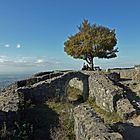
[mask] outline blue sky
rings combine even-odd
[[[106,26],[112,29],[116,29],[116,32],[118,41],[117,46],[119,49],[118,57],[113,59],[108,60],[104,59],[95,59],[95,64],[101,66],[102,68],[115,67],[129,67],[135,64],[139,64],[140,57],[139,52],[140,54],[140,14],[140,7],[139,9],[140,1],[138,0],[0,0],[0,73],[21,72],[31,72],[44,71],[58,69],[80,69],[84,61],[78,59],[74,59],[66,54],[63,50],[64,46],[64,42],[66,41],[68,36],[74,34],[78,31],[77,26],[79,26],[84,19],[88,19],[92,23],[96,23],[100,25]]]

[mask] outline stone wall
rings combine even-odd
[[[48,72],[44,72],[33,75],[31,78],[15,82],[6,88],[2,90],[2,92],[0,95],[0,126],[3,121],[13,122],[10,120],[14,120],[19,109],[19,104],[21,105],[22,102],[30,101],[33,103],[37,104],[46,102],[49,98],[56,98],[63,99],[67,98],[67,88],[68,84],[79,88],[83,90],[83,97],[84,101],[88,99],[88,97],[95,99],[97,105],[102,109],[108,112],[116,111],[123,120],[127,120],[137,113],[136,111],[126,95],[126,92],[124,95],[124,89],[119,87],[119,82],[120,77],[123,79],[132,79],[138,82],[139,80],[140,72],[133,69],[128,69],[124,70],[113,70],[112,72],[120,73],[120,76],[115,74],[111,75],[108,75],[102,71],[70,71]],[[113,132],[110,127],[103,122],[103,121],[95,112],[91,107],[82,104],[74,109],[75,131],[77,140],[123,140],[122,136],[118,133]],[[77,78],[79,82],[77,84]],[[114,82],[118,82],[117,84]]]
[[[74,109],[74,113],[75,127],[76,140],[123,140],[123,138],[119,133],[113,132],[109,126],[110,125],[105,125],[103,121],[94,111],[91,107],[83,105],[80,105]]]
[[[74,78],[76,78],[80,79],[83,83],[83,98],[85,101],[88,97],[88,76],[80,72],[65,72],[67,73],[63,73],[63,75],[60,75],[56,77],[54,77],[50,79],[44,80],[46,81],[41,81],[36,83],[31,86],[26,86],[18,88],[17,92],[21,95],[22,93],[25,99],[25,100],[29,100],[29,99],[33,101],[34,102],[43,102],[49,98],[57,98],[55,97],[66,98],[67,96],[67,85],[68,85],[70,80]]]
[[[120,77],[124,79],[129,79],[127,80],[131,79],[130,80],[132,79],[133,81],[140,82],[140,69],[136,69],[130,68],[132,69],[113,69],[109,71],[114,72],[120,73]]]
[[[56,72],[58,73],[54,72],[42,72],[38,73],[34,75],[30,78],[23,80],[17,81],[17,83],[16,83],[18,88],[22,87],[31,86],[39,82],[44,81],[50,79],[52,79],[56,77],[60,76],[64,74],[64,72]]]
[[[116,108],[117,108],[117,112],[119,115],[123,120],[127,120],[131,118],[132,118],[132,116],[136,115],[136,108],[135,110],[133,106],[127,98],[123,98],[123,99],[118,100]]]
[[[65,72],[51,73],[53,72],[48,73],[42,72],[44,73],[39,73],[35,75],[28,79],[22,80],[17,82],[11,86],[9,86],[9,89],[5,92],[3,92],[3,95],[9,94],[9,100],[12,99],[11,96],[13,93],[17,93],[14,95],[19,95],[19,98],[24,96],[24,100],[30,100],[36,103],[44,102],[49,98],[55,98],[57,97],[62,99],[67,97],[67,86],[69,83],[76,86],[77,87],[81,88],[83,91],[83,99],[86,100],[89,96],[93,98],[95,98],[96,102],[97,105],[101,108],[109,112],[111,112],[115,111],[116,107],[116,102],[123,97],[123,89],[122,89],[115,85],[114,84],[105,74],[101,72],[87,71],[75,72],[77,71],[68,71],[70,72]],[[75,84],[76,81],[74,80],[75,78],[79,80],[80,80],[78,84]]]
[[[123,89],[115,85],[114,84],[104,73],[100,72],[86,72],[86,74],[89,74],[89,95],[90,97],[95,99],[96,100],[96,104],[101,108],[104,110],[108,111],[106,112],[111,112],[115,111],[116,107],[116,102],[123,97]]]
[[[45,72],[37,74],[28,79],[18,81],[14,83],[2,90],[2,92],[0,95],[0,111],[1,109],[0,116],[0,125],[6,120],[10,120],[12,121],[16,115],[19,109],[19,104],[20,106],[20,107],[24,108],[25,102],[37,104],[42,103],[48,100],[48,98],[67,98],[67,88],[66,88],[70,80],[74,78],[78,78],[78,79],[82,80],[83,84],[83,98],[85,101],[88,97],[88,92],[89,94],[88,87],[88,75],[82,74],[84,73],[71,71],[70,72],[64,71],[65,72],[51,73],[53,72],[49,73],[46,74]]]
[[[18,105],[20,101],[27,101],[29,100],[36,104],[45,102],[46,101],[51,98],[52,99],[53,98],[66,99],[67,97],[67,87],[69,83],[83,89],[83,97],[84,101],[88,99],[88,97],[96,99],[95,100],[97,105],[102,109],[108,112],[118,111],[116,110],[119,109],[118,113],[121,117],[124,113],[121,111],[121,107],[117,107],[117,102],[120,104],[118,101],[124,98],[124,89],[123,89],[118,86],[112,81],[111,81],[105,73],[101,71],[65,71],[63,72],[45,72],[36,74],[31,77],[31,78],[19,81],[11,85],[5,89],[3,91],[0,96],[0,110],[7,112],[10,111],[17,111],[18,109]],[[76,84],[75,84],[75,78],[81,81],[83,81]],[[130,106],[127,107],[128,111]],[[125,103],[127,102],[122,102]]]

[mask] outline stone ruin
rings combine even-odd
[[[108,74],[101,71],[60,71],[44,72],[38,73],[34,75],[30,78],[24,80],[18,81],[12,84],[4,89],[3,90],[0,95],[0,123],[6,120],[10,121],[14,116],[14,114],[18,111],[20,103],[29,100],[36,104],[39,104],[47,101],[48,99],[59,98],[62,100],[67,98],[67,86],[72,79],[76,78],[82,81],[83,91],[83,100],[85,101],[89,98],[95,99],[96,105],[102,109],[108,112],[117,112],[122,119],[126,121],[130,119],[134,116],[138,114],[139,108],[133,104],[134,101],[136,105],[140,103],[136,100],[133,100],[126,95],[127,90],[123,90],[125,89],[120,82],[123,79],[132,79],[132,77],[135,82],[139,82],[140,77],[140,73],[132,70],[131,72],[126,71],[126,72],[119,70],[112,70],[112,73]],[[119,140],[123,139],[120,134],[111,131],[103,122],[98,120],[100,120],[95,112],[87,107],[79,106],[74,110],[78,110],[80,107],[81,112],[79,111],[74,111],[75,125],[75,129],[77,140],[82,140],[87,139],[88,135],[91,139],[90,140],[98,139],[99,140],[106,139]],[[93,132],[96,123],[98,128],[96,133]],[[90,123],[95,125],[88,127]],[[83,122],[85,126],[81,129]],[[73,86],[78,87],[74,83]],[[83,116],[85,118],[79,118]],[[102,128],[100,131],[100,126]],[[81,132],[78,131],[83,131]]]
[[[101,119],[91,107],[83,105],[79,106],[77,106],[74,110],[75,129],[76,135],[76,139],[79,140],[122,140],[123,138],[121,134],[112,131],[110,126],[105,124],[103,120]]]

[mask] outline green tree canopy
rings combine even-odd
[[[100,26],[95,24],[91,25],[88,21],[89,20],[84,20],[79,28],[79,32],[69,37],[67,41],[64,44],[64,50],[67,54],[72,56],[72,57],[81,59],[86,60],[92,70],[94,67],[93,62],[93,58],[97,57],[100,58],[108,58],[106,59],[117,57],[116,52],[118,52],[118,48],[115,48],[117,41],[116,37],[115,30],[112,30],[106,27]]]

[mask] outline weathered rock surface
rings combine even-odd
[[[2,91],[0,94],[0,122],[8,120],[10,121],[13,117],[15,113],[19,110],[19,105],[21,102],[30,101],[35,104],[46,102],[50,98],[67,98],[67,86],[69,83],[79,88],[83,88],[83,100],[87,100],[89,96],[95,99],[97,105],[102,109],[108,112],[112,112],[116,111],[120,116],[121,118],[126,120],[131,118],[137,112],[133,107],[132,103],[136,103],[138,109],[139,107],[140,100],[138,96],[139,94],[132,96],[135,91],[139,92],[140,88],[138,88],[139,83],[138,81],[140,73],[137,71],[132,70],[131,72],[124,72],[125,74],[123,76],[123,72],[120,72],[120,78],[122,83],[116,84],[111,80],[113,80],[118,83],[119,75],[114,75],[114,74],[110,77],[101,71],[66,71],[48,72],[44,72],[33,75],[31,78],[15,82],[15,83],[4,89]],[[118,133],[113,132],[110,127],[104,124],[104,123],[90,107],[84,106],[80,106],[75,109],[74,113],[75,123],[75,129],[77,140],[121,140],[122,136]],[[131,84],[127,83],[123,86],[123,79],[127,77],[124,81],[129,82],[134,74],[133,83]],[[70,81],[75,78],[81,80],[82,83],[79,82],[76,86],[74,79],[71,83]],[[133,92],[125,87],[128,85],[131,87],[137,86],[137,88],[133,88]],[[125,88],[125,94],[123,93]]]
[[[76,72],[73,71],[69,72],[64,72],[63,75],[61,75],[54,77],[53,78],[42,81],[40,81],[36,83],[31,86],[27,86],[18,88],[17,92],[22,96],[24,96],[25,100],[30,100],[37,103],[38,102],[43,102],[47,100],[49,98],[66,98],[67,96],[67,85],[68,85],[70,80],[74,78],[78,78],[78,79],[82,80],[83,84],[83,98],[85,101],[88,97],[88,88],[89,90],[88,83],[88,75],[86,75],[80,72]]]
[[[81,105],[77,107],[74,109],[75,130],[76,136],[76,140],[123,140],[123,138],[119,133],[113,132],[109,126],[104,124],[103,120],[99,117],[97,115],[91,107],[83,105]]]
[[[123,89],[115,85],[114,84],[105,74],[98,72],[86,72],[86,74],[89,74],[89,96],[92,96],[90,97],[95,98],[96,102],[97,105],[104,110],[108,112],[112,112],[115,111],[116,102],[123,97]]]
[[[4,89],[0,95],[0,110],[7,112],[10,111],[17,111],[18,109],[19,101],[26,101],[30,100],[34,103],[41,103],[45,102],[49,98],[66,98],[66,88],[70,80],[74,78],[78,78],[78,79],[82,80],[83,84],[83,98],[85,101],[88,97],[88,75],[86,75],[80,72],[70,71],[63,71],[61,72],[44,72],[33,75],[31,78],[15,82],[15,83]]]
[[[111,112],[116,111],[117,101],[123,98],[124,94],[123,93],[123,89],[114,84],[108,77],[107,75],[101,72],[93,71],[83,71],[79,72],[73,71],[62,71],[60,72],[44,72],[33,75],[31,78],[19,81],[18,81],[10,86],[4,91],[1,93],[0,98],[1,103],[0,104],[0,108],[1,110],[6,112],[11,111],[17,111],[19,102],[21,99],[26,101],[30,100],[35,103],[39,103],[44,102],[49,98],[66,98],[67,94],[66,88],[69,83],[75,86],[75,81],[74,79],[79,79],[79,85],[77,85],[80,89],[82,86],[83,90],[83,99],[86,100],[89,96],[95,99],[98,106],[108,112]],[[120,115],[121,109],[118,108],[119,112]],[[129,111],[129,107],[128,105],[128,109],[124,108]]]
[[[120,80],[120,74],[116,72],[112,72],[114,73],[110,73],[107,75],[109,79],[115,82],[119,82]]]
[[[121,78],[123,79],[132,80],[136,82],[140,82],[140,69],[129,68],[127,69],[115,69],[111,70],[111,72],[115,72],[119,73]]]
[[[117,112],[121,118],[125,120],[129,119],[134,115],[136,115],[136,108],[135,110],[128,99],[120,99],[117,103],[117,108],[116,106]]]
[[[16,87],[17,89],[16,84],[13,84],[11,85],[5,89],[3,91],[0,95],[0,110],[6,112],[10,111],[14,112],[18,110],[19,98],[18,93],[16,91]]]

